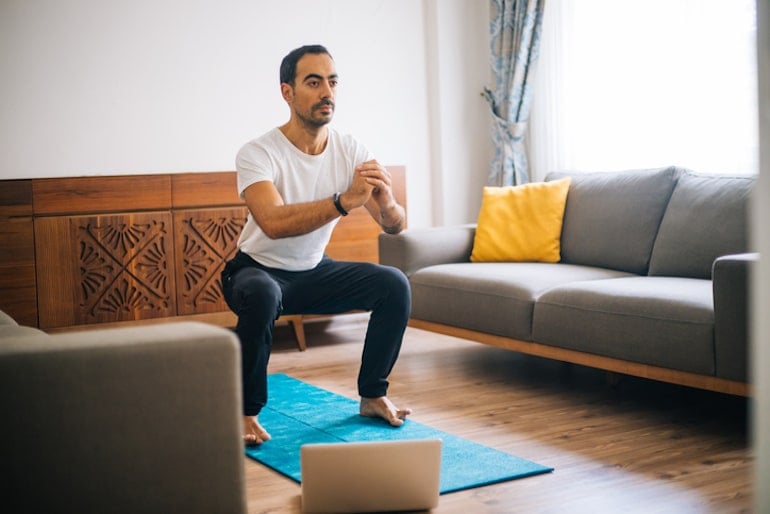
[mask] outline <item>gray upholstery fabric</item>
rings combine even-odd
[[[752,265],[758,261],[758,253],[722,256],[716,259],[713,270],[713,289],[715,316],[715,343],[716,373],[718,377],[746,382],[748,381],[748,342],[749,280]]]
[[[748,201],[755,179],[751,177],[729,177],[709,175],[699,175],[689,171],[681,174],[675,187],[662,221],[652,254],[649,275],[678,276],[698,278],[710,278],[714,261],[720,255],[748,252],[747,238],[748,234]]]
[[[378,241],[379,263],[397,267],[408,276],[420,269],[428,266],[456,262],[469,262],[475,235],[475,224],[467,224],[445,227],[436,227],[420,229],[409,229],[395,235],[380,233]]]
[[[676,168],[669,168],[603,173],[570,173],[556,172],[548,175],[545,180],[554,180],[568,176],[573,177],[567,199],[561,237],[561,262],[601,267],[641,274],[646,274],[655,237],[668,200],[675,184]]]
[[[8,324],[0,324],[0,339],[8,337],[46,337],[47,335],[41,330],[31,327]]]
[[[418,271],[410,277],[412,292],[412,317],[418,319],[476,330],[523,340],[531,340],[532,311],[535,300],[549,288],[576,280],[594,280],[628,275],[622,272],[579,266],[544,263],[462,263],[431,266]]]
[[[704,374],[714,374],[714,321],[711,280],[659,277],[632,277],[584,282],[576,282],[552,289],[542,295],[534,309],[533,339],[544,344],[646,364]]]
[[[119,329],[103,329],[57,334],[44,337],[7,337],[0,340],[0,410],[4,413],[0,429],[3,450],[2,465],[7,472],[0,483],[0,497],[7,512],[86,513],[172,513],[246,512],[241,433],[240,356],[237,339],[231,331],[197,322],[183,322]]]

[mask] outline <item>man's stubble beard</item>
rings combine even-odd
[[[306,126],[310,128],[321,128],[331,122],[335,111],[335,105],[331,102],[322,101],[312,106],[311,109],[310,115],[305,115],[295,108],[295,114],[300,121]],[[313,113],[325,105],[331,106],[332,110],[329,116],[318,119],[313,117]]]

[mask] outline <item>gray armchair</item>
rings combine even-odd
[[[91,330],[49,335],[27,327],[18,327],[8,316],[0,316],[0,464],[3,470],[0,482],[0,494],[5,512],[221,513],[246,511],[241,430],[240,358],[236,336],[226,329],[195,322],[166,323],[137,327]]]

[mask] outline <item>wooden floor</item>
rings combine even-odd
[[[487,513],[727,513],[750,512],[752,503],[752,463],[748,433],[748,400],[628,377],[609,382],[604,372],[537,358],[411,328],[407,330],[401,355],[391,378],[390,397],[397,405],[413,407],[413,420],[554,468],[553,473],[442,495],[436,513],[470,514]],[[307,352],[298,352],[289,326],[278,326],[269,372],[282,372],[342,395],[357,399],[355,383],[367,317],[358,314],[307,324]],[[300,485],[245,457],[249,513],[300,513]]]

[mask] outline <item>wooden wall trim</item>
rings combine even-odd
[[[30,216],[33,214],[32,201],[32,180],[8,180],[2,182],[2,187],[0,187],[0,217],[4,218],[24,216]]]
[[[145,175],[36,179],[32,179],[34,212],[35,216],[52,215],[104,213],[149,210],[166,210],[171,208],[171,179],[169,174],[161,175]]]
[[[171,201],[173,209],[192,208],[215,206],[242,205],[244,204],[237,192],[237,172],[210,172],[208,173],[188,173],[171,175]]]

